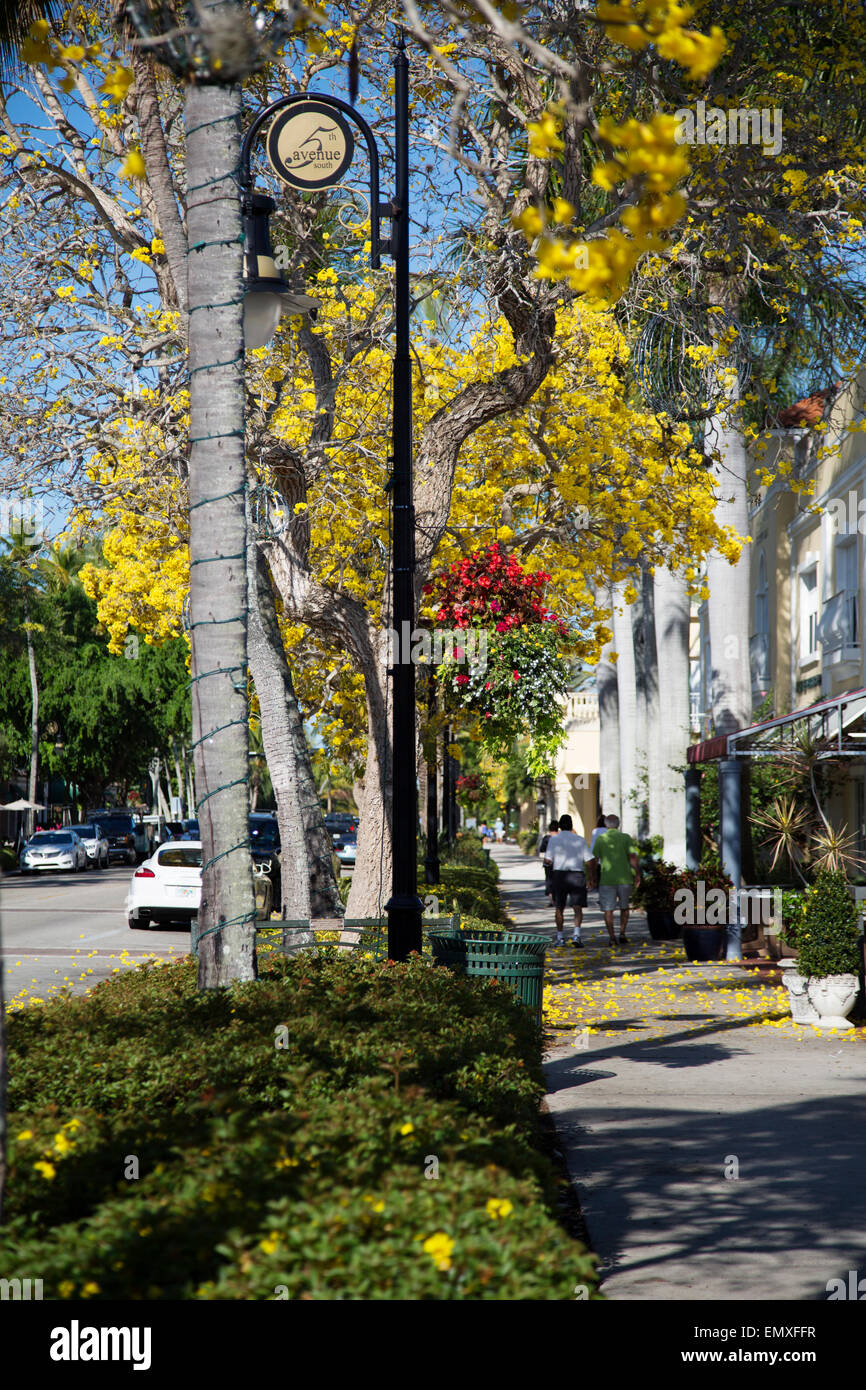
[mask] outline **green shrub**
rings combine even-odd
[[[347,902],[352,882],[351,876],[340,876],[337,882],[338,890],[341,901],[345,907]]]
[[[406,965],[380,965],[325,949],[319,955],[273,960],[255,982],[198,994],[190,960],[129,971],[80,998],[64,997],[9,1018],[10,1167],[0,1261],[5,1277],[42,1276],[47,1298],[144,1299],[571,1299],[575,1281],[594,1287],[593,1258],[553,1218],[559,1179],[536,1146],[541,1077],[537,1026],[506,986],[460,978],[416,960]],[[425,1179],[433,1155],[439,1164],[438,1180]],[[138,1161],[138,1176],[130,1178],[130,1155]]]
[[[475,866],[483,868],[487,867],[488,862],[483,843],[480,836],[475,831],[464,831],[458,833],[455,839],[448,844],[445,857],[449,863]]]
[[[539,840],[538,827],[528,829],[519,831],[517,835],[518,844],[525,854],[530,855],[535,853]]]
[[[448,864],[440,866],[440,885],[428,891],[438,894],[448,911],[454,902],[459,910],[500,923],[507,920],[497,886],[498,872],[494,864],[489,868]]]
[[[860,965],[860,939],[857,910],[843,874],[820,870],[813,884],[805,890],[803,912],[797,925],[796,938],[799,971],[803,976],[822,977],[837,974],[858,973]]]

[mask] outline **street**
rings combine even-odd
[[[74,993],[83,993],[122,968],[131,968],[148,957],[167,960],[187,953],[190,931],[174,927],[157,927],[147,930],[130,930],[126,924],[125,904],[132,868],[124,864],[105,870],[77,874],[52,872],[39,876],[6,875],[0,884],[0,925],[7,1006],[27,1005],[30,999],[45,1000],[69,984]]]

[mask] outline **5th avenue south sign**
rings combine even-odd
[[[315,190],[338,183],[352,162],[354,150],[354,137],[349,125],[338,112],[314,101],[296,104],[277,115],[268,132],[266,146],[269,162],[281,181],[300,190]]]

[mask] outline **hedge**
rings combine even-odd
[[[198,994],[192,961],[142,966],[76,998],[67,996],[9,1017],[10,1169],[0,1255],[6,1279],[41,1274],[46,1298],[143,1299],[573,1299],[577,1283],[594,1291],[593,1257],[558,1224],[553,1211],[564,1181],[539,1149],[540,1037],[530,1016],[505,986],[462,979],[417,959],[406,965],[385,965],[326,949],[318,956],[270,961],[258,981]]]

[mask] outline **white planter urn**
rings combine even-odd
[[[815,1022],[816,1026],[823,1028],[852,1029],[853,1025],[849,1022],[847,1017],[854,1005],[859,989],[859,981],[856,975],[848,973],[823,977],[810,977],[807,986],[808,1001],[819,1016]]]
[[[794,970],[789,968],[784,970],[783,981],[788,990],[792,1017],[794,1022],[800,1024],[820,1024],[820,1016],[811,1001],[808,992],[809,978],[799,974]]]

